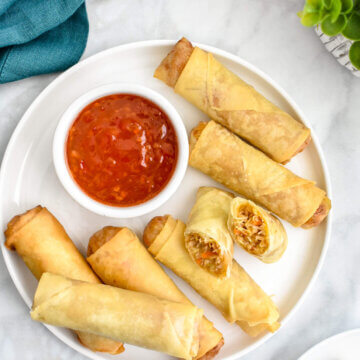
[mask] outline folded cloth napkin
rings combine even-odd
[[[17,80],[35,75],[64,70],[77,62],[81,56],[85,48],[87,40],[89,27],[84,0],[0,0],[0,83],[4,83]]]

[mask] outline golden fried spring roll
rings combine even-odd
[[[194,262],[215,276],[222,277],[228,277],[230,273],[233,255],[233,242],[227,227],[227,224],[231,201],[233,197],[232,194],[213,187],[200,187],[197,193],[196,201],[190,213],[185,232],[185,246]]]
[[[285,163],[307,146],[311,139],[310,130],[273,104],[259,93],[250,85],[245,82],[215,59],[213,55],[193,46],[187,39],[182,38],[155,71],[154,76],[174,88],[175,92],[182,96],[213,119],[261,150],[277,162]]]
[[[8,224],[5,234],[6,239],[5,244],[8,249],[15,250],[22,258],[29,269],[38,280],[44,272],[50,272],[62,275],[71,278],[94,283],[100,283],[100,281],[91,269],[66,233],[63,227],[49,211],[41,206],[37,206],[23,214],[14,217]],[[123,345],[119,342],[92,334],[80,332],[77,333],[79,340],[83,345],[95,351],[107,352],[111,354],[116,354],[121,353],[124,349]]]
[[[234,241],[248,252],[266,263],[272,263],[278,261],[281,257],[286,249],[287,245],[287,234],[281,222],[274,216],[251,201],[236,196],[232,201],[230,207],[230,211],[228,221],[228,227],[231,235]]]
[[[108,226],[95,233],[89,240],[87,259],[92,268],[105,284],[140,292],[146,293],[170,301],[179,302],[187,304],[191,304],[187,298],[177,287],[174,283],[149,253],[137,237],[130,229],[126,228],[110,227]],[[224,342],[222,334],[216,330],[210,321],[203,317],[200,322],[199,333],[200,339],[199,350],[195,358],[203,360],[210,360],[218,353]]]
[[[331,207],[331,202],[327,197],[325,191],[315,186],[314,182],[298,177],[289,170],[269,158],[264,154],[251,146],[222,126],[213,121],[206,123],[201,123],[192,131],[190,141],[190,153],[189,164],[231,189],[265,207],[272,212],[297,227],[302,225],[305,229],[318,225],[327,215]]]
[[[191,286],[202,296],[216,307],[230,323],[236,322],[245,332],[252,336],[256,336],[265,330],[274,332],[280,326],[278,322],[279,314],[275,304],[251,278],[241,266],[234,259],[229,279],[215,277],[195,264],[191,259],[184,245],[184,236],[185,224],[169,216],[157,217],[150,221],[144,232],[144,242],[151,254],[159,261],[169,268]]]
[[[84,282],[49,273],[44,273],[41,278],[35,295],[31,315],[32,319],[56,326],[66,327],[79,331],[84,331],[116,340],[154,350],[160,351],[181,358],[190,360],[198,353],[199,335],[198,329],[200,320],[202,316],[202,310],[190,304],[186,304],[166,301],[150,295],[105,285]]]

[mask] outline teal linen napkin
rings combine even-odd
[[[85,49],[89,28],[84,0],[0,0],[0,83],[10,82],[35,75],[65,70],[77,62]]]

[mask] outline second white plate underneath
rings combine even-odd
[[[301,356],[298,360],[354,360],[360,358],[360,329],[355,329],[353,330],[347,331],[333,336],[324,340],[308,350],[305,354]]]

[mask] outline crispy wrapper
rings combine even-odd
[[[230,203],[233,198],[232,194],[213,187],[200,187],[197,192],[196,201],[190,213],[185,232],[185,246],[194,262],[215,276],[224,277],[228,277],[230,274],[233,255],[233,242],[227,227],[227,223],[230,207]]]
[[[105,227],[93,235],[89,242],[87,259],[94,271],[102,280],[106,284],[126,289],[150,294],[166,300],[188,304],[191,304],[187,297],[181,292],[161,267],[153,258],[133,232],[127,228]],[[195,359],[208,360],[215,356],[223,344],[222,334],[214,328],[213,324],[204,316],[200,321],[199,334],[200,338],[199,349]]]
[[[175,92],[182,96],[213,119],[243,138],[253,145],[260,149],[277,162],[285,163],[307,146],[311,138],[309,129],[276,106],[259,93],[250,85],[245,82],[215,59],[213,55],[197,47],[193,47],[189,41],[183,38],[175,46],[171,53],[167,56],[156,70],[154,76],[174,88]]]
[[[184,246],[184,237],[185,223],[168,216],[161,218],[154,218],[148,225],[144,233],[144,242],[148,247],[149,252],[159,261],[188,283],[202,296],[217,308],[230,323],[236,322],[247,333],[252,336],[256,336],[265,330],[274,332],[280,325],[278,321],[279,313],[274,303],[252,279],[240,265],[234,260],[229,278],[221,278],[213,276],[193,262]],[[158,221],[162,226],[157,226]]]
[[[5,234],[6,240],[5,244],[9,249],[14,250],[20,255],[29,269],[38,280],[44,272],[51,272],[75,279],[95,283],[100,283],[100,281],[91,269],[66,233],[63,227],[51,213],[45,208],[38,206],[22,214],[14,217],[8,224]],[[123,345],[119,342],[92,334],[81,332],[77,332],[79,340],[83,345],[94,351],[107,352],[111,354],[116,354],[121,353],[124,349]]]
[[[200,320],[202,316],[202,310],[192,305],[166,301],[150,295],[118,288],[106,285],[89,283],[70,279],[62,276],[49,273],[44,273],[41,278],[35,295],[31,315],[32,319],[53,325],[84,331],[116,340],[154,350],[160,351],[170,355],[189,360],[197,354],[199,343],[199,334],[198,329]]]
[[[201,123],[192,132],[190,142],[190,153],[189,164],[231,189],[265,207],[272,212],[295,226],[311,227],[319,224],[327,215],[331,206],[324,190],[316,187],[315,183],[297,176],[283,166],[273,161],[260,151],[251,146],[222,126],[213,121],[207,123]],[[317,214],[318,208],[322,208],[321,214]],[[316,221],[310,220],[316,214]],[[311,226],[305,226],[310,222]]]
[[[232,200],[230,207],[230,211],[228,221],[228,227],[231,235],[234,241],[248,252],[266,263],[272,263],[278,261],[281,257],[286,249],[288,240],[286,232],[280,221],[274,216],[264,209],[258,206],[252,201],[237,197]]]

